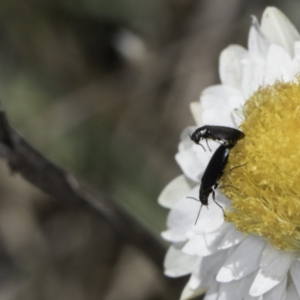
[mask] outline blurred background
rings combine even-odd
[[[0,97],[11,124],[39,150],[58,165],[95,185],[100,190],[112,196],[115,201],[143,226],[147,227],[167,249],[168,245],[161,240],[160,232],[164,230],[167,211],[157,205],[157,197],[164,186],[181,172],[174,160],[181,130],[194,123],[189,111],[189,103],[197,100],[202,89],[218,82],[218,54],[231,42],[246,46],[251,14],[259,18],[267,5],[278,6],[300,29],[300,2],[296,0],[275,1],[259,0],[36,0],[1,1],[0,8]],[[106,221],[79,207],[65,205],[41,192],[18,176],[10,172],[5,162],[0,161],[0,300],[133,300],[178,299],[186,278],[167,285],[163,274],[144,253],[122,242]]]

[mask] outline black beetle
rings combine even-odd
[[[215,190],[218,186],[218,182],[224,172],[223,171],[227,163],[229,157],[230,147],[221,144],[214,154],[211,158],[207,167],[202,177],[201,182],[199,193],[199,199],[192,197],[186,197],[188,198],[196,200],[201,202],[201,206],[199,210],[195,224],[197,223],[200,213],[202,206],[208,206],[208,197],[212,192],[213,199],[216,204],[220,207],[225,215],[224,210],[221,205],[216,202],[215,197]]]
[[[199,144],[205,151],[205,148],[200,143],[202,139],[205,139],[208,147],[210,149],[207,142],[207,139],[211,139],[215,141],[220,142],[225,145],[231,148],[236,144],[238,140],[242,139],[245,136],[243,132],[237,129],[229,127],[221,126],[206,125],[204,126],[196,129],[190,137],[196,144]]]
[[[222,210],[225,217],[225,212],[221,205],[216,202],[215,197],[215,190],[218,186],[220,179],[224,173],[225,167],[228,161],[230,150],[233,146],[230,146],[221,144],[212,156],[202,177],[199,192],[199,199],[192,197],[186,197],[201,202],[201,206],[198,213],[195,223],[196,224],[198,220],[201,210],[202,206],[208,206],[208,199],[210,194],[212,193],[213,200]],[[234,169],[246,165],[245,164],[236,166],[227,171],[228,172]],[[237,189],[237,188],[231,185],[226,185],[234,188]]]

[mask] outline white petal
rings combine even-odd
[[[186,275],[192,272],[195,266],[196,262],[198,258],[195,256],[188,255],[182,252],[182,247],[180,246],[172,245],[168,250],[167,254],[166,255],[164,263],[165,275],[166,275],[170,277],[177,277]]]
[[[300,262],[298,261],[294,261],[290,271],[291,275],[292,278],[296,288],[299,296],[300,296]]]
[[[221,283],[220,286],[219,292],[219,296],[218,300],[225,300],[240,299],[244,299],[245,295],[247,295],[252,282],[254,278],[254,274],[250,274],[241,280],[233,281],[229,283]]]
[[[196,297],[204,294],[207,290],[207,288],[203,287],[201,287],[194,289],[190,287],[190,282],[188,282],[185,286],[181,294],[180,299],[181,300],[187,300],[192,299]]]
[[[168,230],[162,233],[163,238],[169,241],[174,242],[182,242],[186,240],[189,236],[194,236],[198,232],[202,232],[204,228],[207,233],[211,232],[217,229],[224,224],[223,213],[219,206],[218,206],[212,201],[209,206],[209,212],[208,208],[204,207],[198,220],[199,224],[204,225],[202,229],[198,228],[198,222],[195,227],[195,224],[197,217],[201,205],[200,201],[196,201],[192,199],[186,197],[189,196],[198,199],[199,195],[199,186],[197,186],[191,190],[191,192],[178,201],[173,207],[170,212],[167,219],[167,224]],[[216,201],[219,201],[220,205],[225,208],[229,202],[223,195],[219,195],[217,190],[216,197]]]
[[[251,295],[248,295],[244,296],[245,297],[241,300],[264,300],[263,296],[255,297],[249,296]]]
[[[197,126],[201,126],[203,124],[202,119],[202,110],[201,105],[199,101],[195,102],[190,103],[190,110],[195,121],[197,125]]]
[[[181,295],[180,300],[189,300],[201,295],[203,295],[206,291],[207,290],[206,288],[202,288],[195,290],[191,289],[187,283],[183,290]]]
[[[287,277],[285,277],[280,283],[264,295],[264,300],[278,300],[285,296],[287,280]]]
[[[261,30],[256,17],[252,17],[252,25],[250,29],[248,40],[248,51],[252,54],[259,57],[263,58],[266,56],[268,48],[270,43],[269,42],[264,35]]]
[[[264,300],[263,296],[255,297],[249,296],[251,295],[248,295],[244,296],[245,297],[241,300]]]
[[[210,255],[218,251],[218,245],[224,234],[227,230],[229,225],[225,223],[223,226],[216,231],[212,233],[208,233],[198,234],[192,237],[186,244],[183,249],[183,253],[184,252],[191,255],[206,256]]]
[[[286,294],[287,294],[285,290],[284,293],[281,298],[280,300],[286,300],[287,298],[286,299]],[[277,300],[277,299],[276,298],[276,300]]]
[[[223,212],[220,208],[214,201],[210,201],[209,206],[207,207],[202,207],[200,216],[199,217],[197,222],[193,228],[192,229],[194,233],[198,233],[198,234],[214,232],[216,230],[222,225],[224,224],[224,221]],[[229,200],[223,195],[219,194],[218,190],[217,192],[216,190],[216,202],[225,209],[229,204]]]
[[[267,266],[261,267],[253,283],[250,290],[250,295],[257,296],[261,295],[265,293],[274,287],[282,281],[285,277],[294,259],[293,257],[290,257],[284,254],[282,254],[276,258]]]
[[[180,151],[185,150],[190,148],[194,145],[194,141],[191,140],[190,136],[197,127],[198,126],[188,126],[190,127],[186,127],[181,133],[180,138],[180,142],[178,146],[178,150]]]
[[[257,56],[249,54],[244,60],[243,58],[243,73],[242,90],[244,98],[247,99],[261,86],[264,84],[264,80],[266,71],[266,60],[263,59]]]
[[[295,74],[293,73],[294,67],[293,62],[291,58],[286,51],[281,46],[275,45],[274,44],[269,47],[269,50],[267,56],[267,69],[265,77],[265,84],[272,84],[277,80],[282,80],[286,82],[292,80]]]
[[[184,175],[180,175],[171,181],[162,191],[158,198],[158,203],[162,206],[167,208],[171,208],[183,197],[190,191],[193,185],[193,183],[188,180]]]
[[[194,289],[201,287],[211,286],[215,281],[215,279],[216,275],[223,263],[226,258],[229,251],[219,251],[207,257],[202,257],[199,261],[199,265],[196,266],[194,271],[192,273],[189,283],[191,288]]]
[[[235,126],[232,117],[232,112],[234,109],[238,109],[243,105],[244,99],[241,93],[237,89],[227,86],[216,85],[205,89],[201,95],[201,103],[203,111],[202,118],[204,124],[213,125],[217,125],[233,127]]]
[[[202,280],[206,277],[202,277],[203,274],[199,273],[201,272],[199,271],[203,269],[203,263],[206,261],[210,261],[210,256],[209,259],[208,259],[204,257],[198,257],[197,263],[195,265],[188,282],[189,287],[193,290],[206,287],[210,285],[210,284],[205,285],[201,283],[204,281]],[[207,274],[205,273],[204,273],[205,275]]]
[[[293,25],[289,20],[281,11],[274,7],[268,7],[264,12],[262,17],[261,26],[262,31],[271,43],[275,43],[283,47],[288,51],[291,56],[293,56],[293,48],[294,42],[300,39],[299,33]]]
[[[234,109],[231,114],[232,120],[233,118],[234,127],[237,128],[239,127],[244,120],[244,118],[243,114],[242,109]]]
[[[299,73],[300,69],[300,42],[296,42],[294,45],[294,51],[295,53],[293,61],[294,69],[293,71],[295,75],[296,74]]]
[[[219,69],[220,79],[222,84],[230,86],[235,88],[240,89],[241,85],[242,71],[241,58],[247,53],[246,49],[238,45],[230,45],[225,49],[221,52],[219,60]]]
[[[199,207],[200,202],[194,201],[185,197],[177,202],[170,212],[167,219],[167,224],[168,230],[162,233],[163,238],[169,241],[176,242],[184,242],[187,238],[187,233],[191,228],[194,224],[196,219]],[[192,190],[196,196],[199,188],[198,186]]]
[[[278,251],[271,246],[268,242],[265,248],[261,257],[260,266],[261,267],[265,267],[269,265],[275,260],[281,256],[283,254],[279,251]]]
[[[207,140],[207,143],[201,143],[206,150],[205,152],[202,147],[200,145],[194,144],[192,148],[193,151],[199,163],[204,166],[201,170],[204,172],[207,165],[213,155],[215,151],[220,145],[220,144],[212,140]],[[201,175],[200,178],[202,175],[201,173]],[[208,147],[207,145],[208,143]]]
[[[190,179],[196,182],[200,182],[200,175],[204,170],[205,166],[197,159],[196,154],[192,147],[190,148],[179,152],[175,155],[175,159],[184,174]]]
[[[186,128],[182,131],[182,132],[180,136],[180,141],[178,145],[178,152],[179,152],[190,149],[194,144],[195,143],[191,140],[190,136],[197,127],[195,126],[191,126]]]
[[[296,288],[293,282],[291,282],[288,286],[286,296],[286,300],[298,300],[300,299],[297,292]]]
[[[171,230],[166,230],[161,233],[162,238],[170,242],[175,242],[177,243],[185,241],[187,239],[184,233],[180,232],[178,232]]]
[[[190,179],[196,182],[200,182],[200,174],[203,173],[207,164],[207,160],[203,165],[203,161],[198,159],[200,153],[204,153],[204,155],[209,151],[205,152],[204,151],[201,146],[197,145],[191,140],[190,136],[197,127],[193,126],[194,127],[189,127],[185,128],[181,134],[181,140],[178,146],[178,153],[174,156],[177,162],[181,168],[184,174]]]
[[[184,252],[190,255],[206,256],[210,255],[218,250],[217,247],[221,236],[219,232],[214,232],[216,233],[206,233],[199,235],[195,235],[194,237],[190,238],[183,249]]]
[[[221,242],[219,246],[219,249],[226,249],[238,244],[244,239],[247,237],[239,231],[233,226],[228,230],[228,231]]]
[[[216,274],[224,261],[225,258],[233,252],[231,248],[230,250],[220,251],[208,256],[200,258],[191,276],[188,284],[191,290],[198,290],[202,288],[209,287],[209,291],[204,299],[216,299],[212,297],[216,296],[213,291],[215,287],[219,287],[219,284],[215,281]],[[233,251],[234,249],[236,247],[233,247]]]
[[[227,282],[240,279],[244,277],[258,269],[261,256],[264,248],[266,244],[266,242],[256,236],[249,235],[245,239],[237,248],[235,252],[227,260],[222,267],[217,275],[217,281],[223,282]]]
[[[204,300],[216,300],[218,299],[219,291],[220,284],[218,283],[214,283],[216,284],[211,285],[208,291],[207,292],[205,297]]]

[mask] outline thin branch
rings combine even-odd
[[[78,179],[73,175],[68,173],[51,162],[35,149],[11,127],[7,119],[5,112],[0,108],[0,154],[7,162],[13,172],[17,172],[28,181],[46,193],[67,204],[83,205],[84,206],[99,216],[106,219],[117,232],[124,242],[129,243],[140,249],[144,253],[162,270],[163,261],[165,250],[156,238],[138,222],[113,202],[110,197],[92,187]]]

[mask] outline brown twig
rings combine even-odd
[[[34,148],[10,126],[4,111],[0,107],[0,156],[6,159],[12,171],[20,174],[28,181],[46,193],[63,202],[69,204],[82,205],[91,210],[99,216],[107,220],[125,242],[133,245],[138,248],[150,258],[160,269],[162,268],[165,249],[153,235],[117,205],[113,202],[111,198],[103,193],[77,179],[74,175],[68,173],[51,162],[41,154]]]

